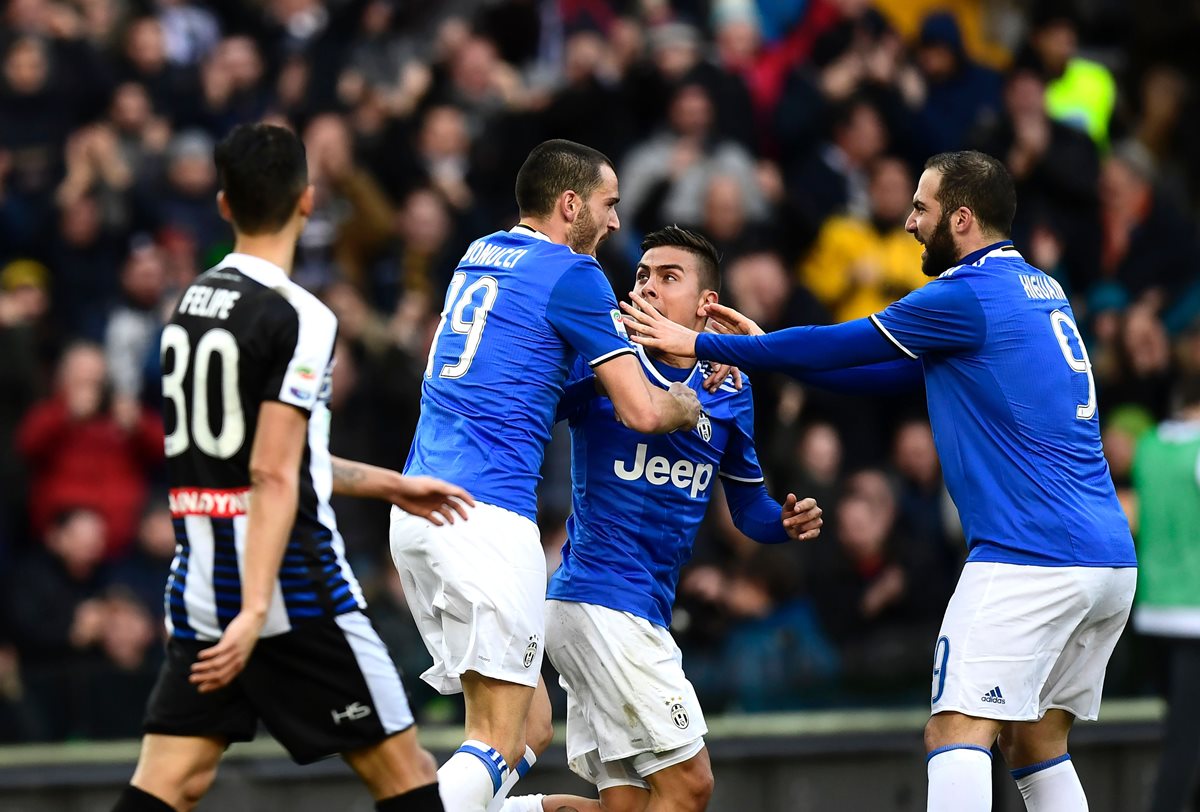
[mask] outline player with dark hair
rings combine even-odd
[[[557,812],[561,807],[587,812],[695,811],[706,809],[714,783],[704,738],[707,728],[695,691],[682,669],[682,655],[668,629],[680,570],[688,558],[719,477],[736,527],[757,542],[770,544],[817,537],[822,522],[816,501],[789,494],[783,507],[767,494],[753,439],[753,396],[747,379],[740,390],[727,381],[711,392],[705,390],[706,364],[637,347],[637,356],[648,376],[662,389],[679,382],[696,392],[703,410],[695,430],[654,436],[643,435],[614,421],[612,401],[597,392],[595,376],[579,361],[558,412],[571,423],[573,507],[562,564],[551,579],[547,595],[547,653],[568,693],[567,748],[571,769],[600,789],[600,801],[563,796],[509,798],[503,812]],[[706,305],[718,302],[720,279],[716,249],[701,235],[673,226],[650,233],[643,241],[634,290],[662,316],[692,329],[704,329]]]
[[[694,390],[679,383],[667,389],[651,384],[626,336],[613,292],[594,255],[599,243],[618,228],[618,182],[610,160],[596,150],[569,141],[552,140],[534,148],[517,174],[516,193],[521,220],[514,228],[477,239],[468,246],[452,278],[426,367],[418,426],[405,469],[408,474],[437,474],[472,492],[478,500],[467,521],[446,527],[393,508],[391,548],[411,610],[435,663],[421,677],[443,694],[463,692],[466,704],[466,741],[439,771],[443,800],[449,812],[480,812],[500,802],[535,757],[526,744],[526,719],[539,679],[544,646],[545,560],[536,523],[536,488],[544,452],[571,363],[580,355],[609,393],[616,417],[636,432],[662,433],[695,427],[701,409]]]
[[[870,394],[925,383],[932,426],[948,488],[962,519],[970,553],[935,646],[931,719],[926,728],[930,812],[977,812],[991,808],[991,747],[997,740],[1030,812],[1082,812],[1088,804],[1067,750],[1073,720],[1097,718],[1107,663],[1129,615],[1136,578],[1136,560],[1129,527],[1115,492],[1100,441],[1095,385],[1090,362],[1065,294],[1055,280],[1027,264],[1008,239],[1016,205],[1012,179],[1000,162],[980,152],[941,153],[927,161],[906,227],[924,247],[923,271],[936,279],[871,317],[834,326],[789,328],[765,336],[751,320],[716,304],[707,313],[736,335],[699,334],[660,316],[638,296],[626,315],[637,342],[671,355],[707,357],[748,368],[776,368],[813,383]]]
[[[429,477],[413,477],[329,456],[328,405],[337,321],[328,307],[288,279],[296,242],[314,205],[303,145],[288,129],[264,125],[242,125],[215,149],[221,185],[217,206],[236,231],[235,251],[185,289],[161,338],[167,457],[177,549],[166,591],[168,653],[147,706],[142,750],[134,777],[114,808],[118,812],[160,812],[191,809],[209,788],[228,744],[253,739],[260,719],[299,764],[340,753],[373,793],[377,809],[393,812],[440,812],[434,760],[420,745],[400,677],[365,612],[366,603],[349,567],[329,499],[332,493],[386,499],[434,523],[451,522],[473,502],[465,490]]]

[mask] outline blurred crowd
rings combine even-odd
[[[217,215],[212,147],[234,124],[261,119],[291,126],[304,138],[318,203],[299,244],[294,278],[320,295],[340,318],[331,442],[334,453],[399,469],[416,423],[425,355],[451,271],[471,237],[514,224],[513,178],[529,148],[549,136],[582,141],[611,155],[620,176],[622,231],[601,246],[600,258],[620,298],[631,288],[640,235],[669,222],[703,230],[723,252],[723,297],[767,329],[858,319],[923,284],[917,243],[902,229],[923,160],[937,151],[975,146],[1004,160],[1018,183],[1017,247],[1068,290],[1095,369],[1104,439],[1114,479],[1136,527],[1138,497],[1132,474],[1139,442],[1173,412],[1178,387],[1200,375],[1200,277],[1198,265],[1200,20],[1193,4],[1079,0],[338,0],[0,0],[0,687],[0,741],[133,736],[162,651],[162,588],[176,542],[164,492],[157,336],[181,289],[231,249],[231,230]],[[835,397],[775,375],[755,375],[758,449],[773,493],[817,497],[827,513],[821,540],[803,545],[761,548],[738,534],[718,497],[681,581],[673,631],[708,712],[926,702],[932,642],[965,553],[956,513],[944,489],[922,397]],[[460,710],[415,679],[427,662],[387,553],[387,506],[341,500],[335,505],[349,553],[424,721],[452,719]],[[560,430],[547,455],[540,519],[549,567],[556,566],[570,504],[568,447]],[[1153,691],[1137,639],[1126,641],[1110,672],[1110,693]]]

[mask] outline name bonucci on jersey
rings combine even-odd
[[[249,460],[261,405],[269,400],[288,404],[308,414],[307,441],[301,466],[297,512],[261,636],[283,634],[305,621],[365,609],[361,590],[349,567],[330,503],[332,472],[328,447],[328,400],[337,322],[331,311],[309,293],[290,281],[282,269],[259,258],[234,253],[187,288],[163,333],[161,348],[170,503],[178,545],[165,596],[167,628],[175,637],[216,640],[241,608],[241,580],[245,551],[250,489]]]

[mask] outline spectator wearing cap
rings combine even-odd
[[[167,147],[165,183],[158,191],[149,190],[143,202],[145,224],[155,231],[166,227],[185,231],[195,240],[198,252],[203,257],[213,256],[232,240],[232,233],[228,224],[222,220],[214,203],[217,187],[217,177],[213,158],[214,140],[204,130],[192,129],[183,131],[172,138]]]
[[[961,148],[972,129],[985,116],[998,114],[1001,102],[1001,79],[997,73],[972,61],[966,52],[957,18],[951,12],[937,12],[927,16],[922,24],[916,52],[916,62],[924,82],[924,99],[916,111],[916,123],[922,144],[930,154]]]
[[[1145,303],[1157,310],[1169,306],[1194,278],[1194,259],[1196,252],[1196,235],[1183,213],[1156,191],[1157,172],[1153,159],[1144,146],[1132,141],[1119,144],[1103,163],[1100,179],[1100,213],[1103,232],[1099,278],[1121,285],[1133,301]]]

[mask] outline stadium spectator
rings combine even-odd
[[[176,537],[172,518],[164,497],[158,494],[151,497],[142,513],[135,543],[124,557],[114,563],[112,570],[112,581],[128,590],[130,596],[146,609],[160,626],[164,615],[163,593],[172,560],[176,553]]]
[[[910,209],[913,180],[907,167],[900,159],[884,157],[876,160],[869,168],[868,211],[866,217],[847,213],[828,217],[821,227],[815,243],[800,268],[800,279],[838,323],[864,317],[879,310],[928,281],[919,269],[920,247],[904,229],[904,219]]]
[[[155,244],[143,238],[132,245],[120,277],[121,299],[109,313],[104,340],[105,354],[114,397],[141,401],[143,392],[143,376],[146,356],[152,351],[157,354],[157,341],[164,318],[163,305],[166,282],[166,272],[161,251]],[[157,390],[158,380],[151,382]]]
[[[42,537],[60,511],[81,506],[98,512],[105,520],[104,556],[110,559],[118,556],[132,542],[146,491],[149,474],[163,458],[162,424],[157,415],[142,409],[135,400],[110,397],[106,363],[102,351],[94,345],[79,343],[66,350],[57,370],[55,395],[34,404],[17,430],[16,444],[30,471],[29,507],[31,527],[35,536]]]
[[[1149,809],[1153,812],[1174,812],[1186,808],[1195,794],[1197,769],[1200,764],[1200,710],[1193,687],[1200,678],[1200,565],[1200,548],[1196,536],[1200,529],[1200,378],[1187,378],[1179,388],[1179,406],[1172,418],[1146,434],[1138,445],[1133,477],[1139,508],[1138,536],[1139,586],[1132,622],[1139,633],[1159,638],[1168,655],[1168,709],[1162,754]]]

